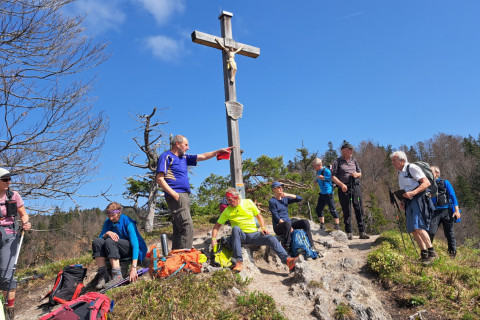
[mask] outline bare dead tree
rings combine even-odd
[[[158,186],[155,179],[158,159],[159,155],[157,151],[164,144],[161,139],[163,135],[163,132],[160,127],[167,122],[151,121],[157,111],[156,106],[149,115],[137,115],[136,121],[140,124],[135,130],[136,132],[143,133],[143,137],[134,137],[132,138],[138,147],[146,158],[143,162],[137,162],[136,158],[140,155],[138,154],[130,154],[125,158],[125,162],[131,166],[145,170],[146,174],[139,176],[149,182],[148,196],[141,192],[134,194],[127,195],[127,197],[134,201],[133,209],[138,213],[139,209],[139,200],[143,197],[147,197],[146,210],[147,211],[145,229],[146,232],[152,232],[154,225],[154,218],[156,210],[158,197]]]
[[[0,165],[20,173],[20,184],[13,185],[22,195],[32,200],[45,198],[57,200],[68,198],[74,200],[80,187],[91,180],[97,169],[97,157],[102,146],[107,128],[107,121],[102,113],[92,113],[92,99],[88,96],[94,82],[94,76],[84,75],[83,71],[93,68],[106,60],[106,43],[95,43],[83,34],[82,17],[67,17],[61,14],[61,9],[72,0],[39,0],[35,1],[1,0],[0,5]]]

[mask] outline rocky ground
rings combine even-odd
[[[349,241],[343,231],[321,231],[318,226],[311,222],[315,244],[320,257],[314,260],[310,259],[306,260],[301,257],[294,272],[289,272],[286,266],[281,264],[276,255],[267,248],[252,247],[244,248],[244,269],[240,274],[245,277],[253,278],[248,287],[250,291],[261,291],[273,297],[279,307],[287,318],[296,320],[309,319],[334,319],[334,314],[338,305],[342,303],[349,306],[353,310],[355,319],[406,319],[417,311],[403,309],[396,306],[388,292],[379,287],[366,269],[366,258],[371,249],[376,237],[374,236],[367,240],[361,240],[357,237]],[[38,319],[43,313],[42,309],[37,307],[42,303],[41,298],[46,294],[53,284],[53,279],[45,280],[38,280],[18,289],[16,304],[16,319]],[[209,230],[206,231],[197,231],[194,246],[199,249],[209,248]],[[94,277],[96,271],[94,267],[88,270],[86,284]],[[224,227],[221,232],[228,233],[228,227]],[[148,280],[149,276],[144,276],[143,280]]]

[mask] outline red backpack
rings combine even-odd
[[[63,305],[54,311],[40,318],[40,320],[107,320],[106,314],[110,311],[110,300],[106,295],[95,292],[89,292],[84,295]]]
[[[51,291],[47,293],[44,298],[49,297],[49,303],[52,305],[59,303],[63,304],[76,298],[80,296],[84,287],[83,280],[86,276],[87,269],[81,265],[77,264],[68,266],[58,273],[55,283]]]

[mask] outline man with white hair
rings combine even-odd
[[[284,264],[286,264],[290,271],[294,270],[296,258],[290,257],[275,236],[269,234],[269,231],[266,229],[264,220],[255,204],[249,199],[241,199],[240,193],[234,188],[230,188],[226,190],[226,198],[229,206],[224,210],[215,224],[212,231],[212,246],[217,244],[216,236],[222,225],[230,221],[232,228],[232,235],[227,239],[233,251],[233,257],[237,263],[232,271],[240,272],[242,269],[243,256],[242,258],[242,244],[266,245],[272,248]],[[259,233],[255,220],[256,216],[262,230]]]
[[[407,232],[412,233],[421,250],[421,261],[426,264],[430,262],[438,256],[433,247],[428,233],[429,225],[434,208],[433,204],[430,198],[427,194],[427,190],[430,185],[429,181],[420,167],[413,163],[408,163],[406,154],[402,151],[395,151],[390,156],[393,166],[398,172],[398,177],[400,189],[404,191],[402,195],[403,199],[400,203],[401,209],[405,209],[407,228]]]
[[[316,158],[313,162],[313,166],[316,173],[316,180],[319,186],[320,190],[316,208],[316,213],[319,218],[321,224],[319,229],[325,230],[325,220],[323,210],[326,204],[328,205],[330,212],[334,219],[335,224],[334,229],[336,230],[340,230],[339,223],[339,215],[335,208],[335,204],[333,194],[333,183],[331,177],[331,172],[328,168],[323,166],[321,158]]]
[[[161,154],[158,160],[157,167],[156,182],[162,188],[165,193],[165,198],[172,216],[173,232],[172,249],[192,248],[193,244],[193,223],[190,212],[190,185],[188,177],[188,166],[196,166],[198,162],[210,159],[220,153],[229,153],[231,148],[227,148],[196,155],[185,154],[189,150],[189,146],[187,138],[181,135],[177,135],[173,138],[171,149]]]

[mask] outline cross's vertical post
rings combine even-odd
[[[232,151],[230,163],[231,182],[232,186],[238,189],[241,193],[243,198],[245,198],[245,193],[243,181],[242,164],[240,144],[239,124],[237,119],[233,119],[227,112],[226,114],[228,141],[228,145],[236,147]],[[236,93],[236,89],[235,82],[231,82],[228,65],[229,55],[222,49],[223,64],[224,78],[225,102],[233,101],[237,102]],[[221,25],[221,36],[225,39],[233,39],[231,20],[233,14],[224,11],[219,17]]]
[[[221,39],[198,31],[194,31],[191,36],[193,42],[208,46],[222,50],[224,78],[225,100],[228,141],[228,145],[234,147],[231,154],[230,164],[231,182],[232,186],[241,192],[243,198],[245,198],[245,192],[243,180],[239,128],[238,119],[242,117],[243,106],[237,102],[235,82],[235,73],[237,69],[234,59],[235,54],[257,58],[260,54],[260,49],[239,43],[233,40],[231,20],[233,14],[229,12],[223,11],[219,17],[221,28]]]

